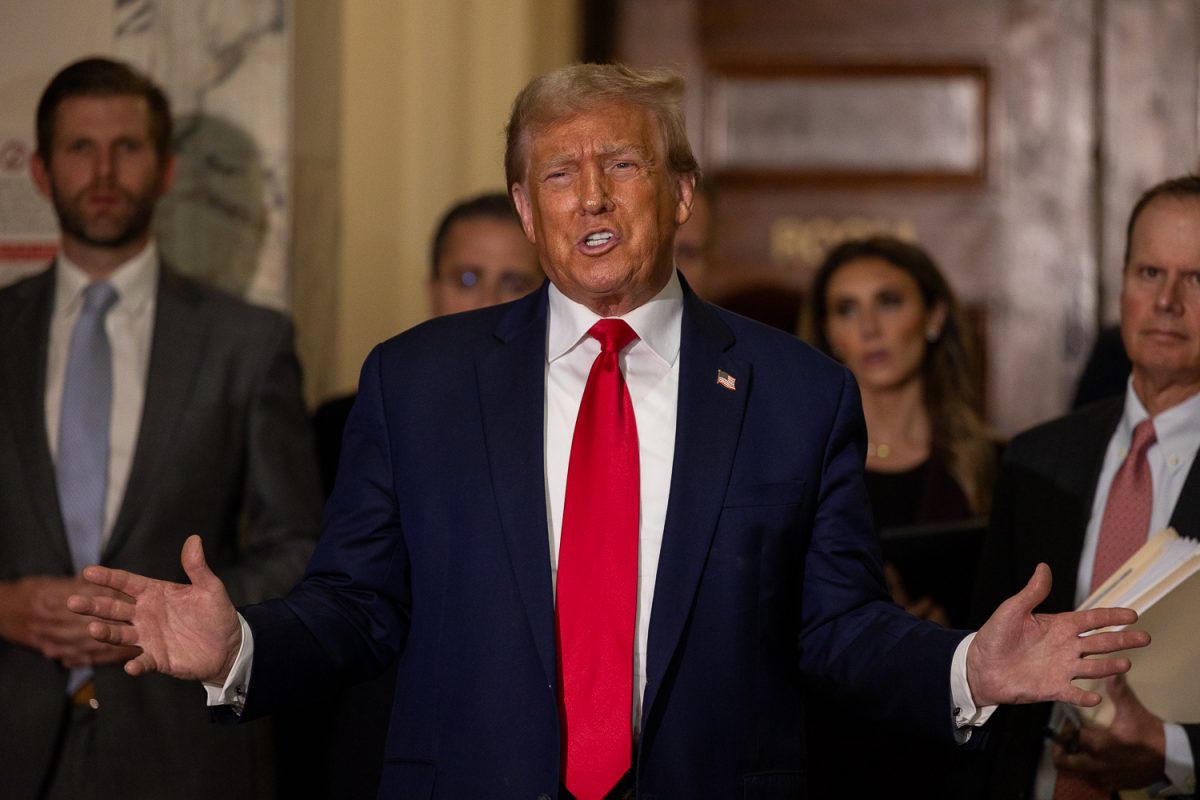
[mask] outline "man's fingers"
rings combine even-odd
[[[97,565],[92,565],[84,568],[81,574],[83,578],[93,584],[120,592],[132,598],[140,594],[149,583],[149,579],[143,576],[123,570],[109,568]]]
[[[94,621],[88,624],[88,633],[94,638],[102,642],[117,645],[136,646],[138,642],[136,629],[129,625],[116,624]]]
[[[1130,668],[1131,664],[1128,658],[1090,658],[1080,660],[1074,677],[1099,679],[1113,675],[1127,672]]]
[[[1051,571],[1048,565],[1043,562],[1038,564],[1030,579],[1020,592],[1010,598],[1006,603],[1012,603],[1025,613],[1029,613],[1044,601],[1049,594],[1052,583]]]
[[[1086,691],[1079,688],[1073,684],[1068,684],[1062,695],[1059,699],[1070,704],[1083,707],[1093,707],[1097,705],[1101,702],[1101,696],[1097,693],[1093,691]]]
[[[223,589],[223,585],[207,565],[203,550],[202,541],[198,535],[193,534],[186,539],[181,554],[181,563],[192,585],[210,591]]]
[[[134,605],[127,601],[104,595],[90,597],[78,595],[74,595],[67,599],[67,608],[77,614],[95,617],[106,620],[125,623],[131,622],[134,610]]]
[[[1127,608],[1106,608],[1089,609],[1084,611],[1072,612],[1067,616],[1078,626],[1079,632],[1101,629],[1106,627],[1131,625],[1137,621],[1137,614],[1134,610]]]
[[[1145,631],[1135,630],[1121,630],[1094,634],[1080,638],[1081,652],[1085,655],[1090,655],[1108,653],[1129,649],[1136,649],[1150,644],[1150,637]]]
[[[144,652],[143,653],[126,662],[124,666],[124,671],[131,676],[136,677],[140,675],[157,671],[157,665],[154,659]]]

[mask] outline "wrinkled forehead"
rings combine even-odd
[[[565,104],[526,125],[520,138],[518,152],[521,177],[526,180],[533,157],[545,161],[568,159],[572,154],[572,149],[585,140],[603,154],[617,154],[625,152],[665,161],[666,139],[665,128],[651,107],[628,101],[599,98],[588,102]]]

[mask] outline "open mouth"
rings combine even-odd
[[[591,232],[585,235],[580,243],[580,249],[589,254],[600,254],[606,252],[614,246],[617,241],[617,237],[614,231],[608,230],[601,230]]]

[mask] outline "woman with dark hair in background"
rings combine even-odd
[[[810,291],[809,340],[847,365],[859,384],[869,440],[866,478],[878,529],[942,522],[987,515],[996,468],[996,449],[979,414],[973,349],[960,305],[949,285],[930,257],[917,246],[887,236],[847,241],[830,252],[816,274]]]
[[[996,467],[996,447],[980,417],[974,352],[960,305],[940,270],[924,250],[888,236],[847,241],[829,252],[811,284],[805,338],[849,367],[859,386],[868,433],[865,480],[877,528],[884,539],[885,560],[893,555],[896,542],[912,544],[925,586],[910,581],[909,563],[885,566],[893,597],[914,613],[945,624],[962,625],[978,555],[980,520],[989,510]],[[810,788],[814,796],[943,797],[942,777],[953,755],[920,741],[879,730],[864,734],[865,726],[843,716],[844,704],[834,697],[810,695]],[[871,753],[875,768],[863,775],[862,754]]]

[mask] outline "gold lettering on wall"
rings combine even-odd
[[[916,226],[911,221],[885,218],[849,217],[837,219],[829,217],[819,216],[810,218],[782,217],[773,222],[770,232],[770,257],[775,265],[789,271],[808,271],[816,268],[829,250],[846,240],[877,235],[888,235],[907,241],[916,241]]]

